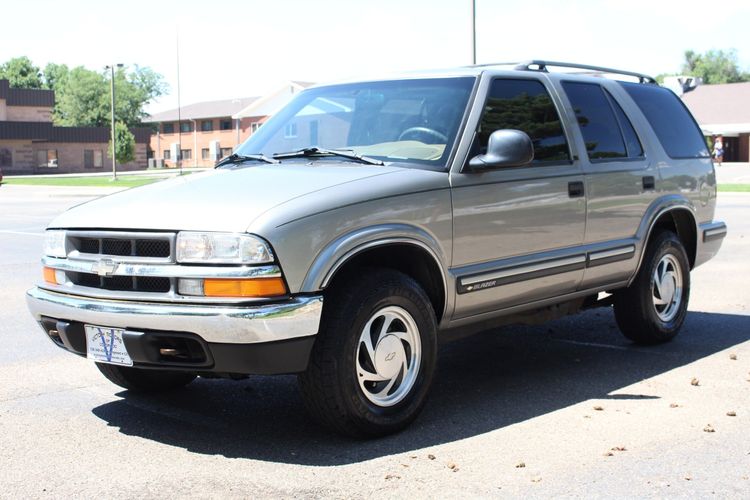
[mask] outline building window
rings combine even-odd
[[[84,168],[102,168],[103,164],[103,154],[102,150],[84,150]]]
[[[284,133],[284,138],[296,138],[297,136],[297,124],[295,123],[290,123],[286,125]]]
[[[220,130],[232,130],[232,120],[221,120],[220,123]]]
[[[205,132],[209,132],[213,131],[213,121],[211,120],[203,120],[201,123],[201,131]]]
[[[170,134],[174,133],[174,124],[172,123],[163,123],[162,125],[163,133],[166,134]]]
[[[201,151],[201,159],[206,160],[210,159],[210,153],[208,148],[202,148]]]
[[[192,123],[190,122],[181,122],[180,125],[180,132],[184,133],[188,133],[193,131]]]
[[[58,168],[58,161],[57,150],[37,150],[37,167]]]
[[[221,151],[220,151],[222,159],[224,157],[230,156],[233,152],[233,148],[221,148]]]
[[[181,150],[181,159],[186,160],[188,160],[192,158],[192,150],[190,149],[185,149]]]
[[[8,148],[0,148],[0,167],[12,167],[12,151]]]
[[[170,151],[169,149],[165,149],[164,151],[163,149],[163,159],[167,160],[170,159],[171,155]]]
[[[263,124],[260,122],[252,122],[250,126],[251,132],[251,134],[256,132],[260,127]]]

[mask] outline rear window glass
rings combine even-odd
[[[702,133],[682,101],[671,91],[665,88],[652,85],[620,82],[623,87],[633,99],[646,117],[666,152],[671,158],[704,158],[709,156]]]
[[[607,98],[600,85],[574,82],[563,82],[563,87],[573,107],[577,121],[583,136],[589,158],[594,159],[627,158],[627,152],[618,121]]]

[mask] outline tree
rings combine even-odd
[[[48,63],[43,70],[44,88],[52,90],[56,90],[56,88],[63,85],[69,72],[67,65],[63,64]]]
[[[702,78],[704,84],[711,84],[732,83],[750,81],[750,73],[741,71],[739,67],[736,50],[732,49],[726,51],[722,50],[709,50],[703,54],[699,54],[691,50],[687,50],[684,54],[685,60],[682,67],[683,74]]]
[[[125,124],[121,122],[117,122],[115,126],[116,149],[115,152],[116,161],[121,164],[132,162],[135,158],[135,139],[133,135]],[[108,147],[108,156],[112,158],[112,143],[110,139]]]
[[[38,89],[43,87],[40,69],[34,65],[28,57],[24,56],[13,58],[0,66],[0,79],[5,79],[9,80],[10,87],[17,88],[33,88]]]
[[[56,94],[56,104],[54,118],[56,124],[66,126],[108,126],[111,116],[111,91],[109,71],[95,72],[79,66],[69,71],[66,66],[50,68],[50,75]],[[145,105],[153,99],[164,94],[167,89],[162,76],[148,68],[137,67],[129,74],[125,68],[119,68],[115,73],[115,114],[117,121],[125,123],[129,127],[139,126],[147,114],[144,110]]]

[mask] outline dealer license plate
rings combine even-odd
[[[125,347],[123,340],[123,333],[127,330],[102,326],[84,325],[87,343],[87,358],[99,362],[114,364],[119,365],[132,366],[133,362]]]

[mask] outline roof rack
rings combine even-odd
[[[634,72],[604,67],[556,61],[532,60],[522,62],[499,63],[476,65],[479,66],[513,66],[515,70],[530,71],[549,72],[547,66],[554,66],[586,70],[596,72],[611,74],[625,75],[638,78],[639,83],[657,84],[656,79],[651,76],[645,74]]]

